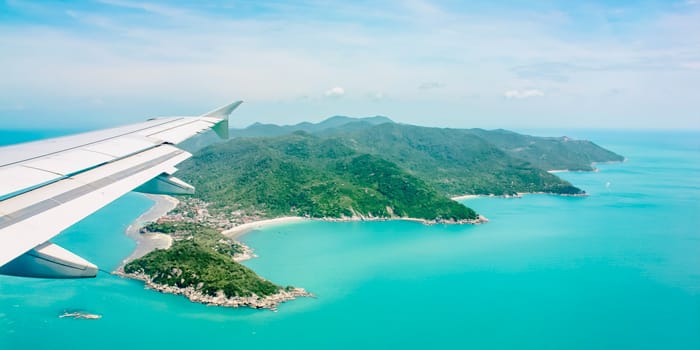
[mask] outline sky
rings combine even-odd
[[[153,116],[198,115],[237,99],[246,101],[232,116],[231,125],[240,128],[256,122],[283,124],[322,120],[332,115],[365,116],[383,115],[399,122],[438,127],[527,128],[559,128],[700,129],[700,0],[632,1],[533,1],[453,1],[449,0],[353,1],[164,1],[138,2],[129,0],[47,1],[0,0],[0,129],[27,128],[96,128],[141,121]]]

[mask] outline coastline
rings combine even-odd
[[[161,233],[140,233],[141,228],[148,222],[153,222],[162,217],[175,208],[180,203],[176,198],[165,195],[152,195],[146,194],[146,196],[154,201],[154,205],[131,223],[124,233],[136,242],[137,246],[131,254],[123,260],[120,265],[112,274],[125,278],[143,281],[145,289],[151,289],[166,294],[172,294],[184,296],[193,302],[214,306],[231,307],[247,307],[257,309],[269,309],[275,312],[280,303],[302,297],[314,297],[314,295],[301,288],[282,288],[276,293],[263,297],[255,295],[244,297],[227,297],[221,293],[215,296],[207,295],[192,287],[181,288],[153,282],[150,276],[140,273],[124,273],[124,267],[128,262],[141,257],[156,249],[168,249],[172,244],[173,240],[170,235]],[[306,220],[301,217],[286,217],[250,222],[221,233],[230,235],[232,240],[252,230],[266,226]],[[251,249],[242,243],[238,242],[243,250],[242,254],[234,257],[234,261],[239,262],[256,257]]]
[[[480,215],[477,219],[456,221],[448,220],[442,221],[403,217],[372,217],[358,216],[338,218],[310,218],[294,216],[290,216],[259,220],[245,223],[221,232],[226,237],[237,241],[244,252],[234,257],[234,261],[241,262],[256,257],[251,248],[238,241],[243,235],[254,230],[280,225],[309,221],[346,222],[377,221],[386,221],[397,220],[421,223],[426,225],[441,224],[479,224],[488,222],[487,218]],[[125,258],[115,272],[121,272],[124,265],[133,260],[141,257],[156,249],[168,249],[172,244],[173,239],[170,235],[161,233],[141,233],[140,230],[146,222],[153,222],[164,216],[178,205],[179,201],[173,197],[165,195],[153,195],[145,194],[156,203],[153,206],[132,222],[126,230],[126,235],[136,241],[137,245],[133,252]],[[452,198],[461,199],[480,198],[482,195],[465,195]]]
[[[455,201],[471,199],[477,198],[485,196],[486,195],[480,195],[470,194],[466,194],[468,195],[463,195],[452,197],[450,199]]]
[[[270,219],[260,220],[242,224],[221,232],[225,237],[233,239],[237,239],[250,231],[267,227],[284,224],[306,221],[310,219],[308,219],[303,217],[290,216],[286,217],[282,217]]]
[[[473,195],[473,194],[451,197],[450,199],[457,201],[464,200],[480,198],[521,198],[525,195],[546,195],[564,197],[586,197],[590,196],[585,192],[580,194],[569,194],[546,192],[518,192],[513,195],[496,195],[492,194],[488,195]]]
[[[416,222],[428,225],[441,223],[450,224],[478,224],[488,222],[488,219],[482,216],[473,220],[448,221],[426,220],[426,219],[402,217],[369,217],[359,216],[336,218],[309,218],[292,216],[261,220],[242,224],[222,232],[227,238],[238,239],[247,233],[254,230],[278,225],[308,221],[344,222],[380,221],[391,221],[395,220]],[[461,197],[475,198],[479,196],[474,195],[463,196]]]
[[[489,221],[486,217],[479,215],[476,219],[450,220],[435,219],[431,220],[418,218],[404,217],[398,217],[394,216],[390,217],[371,217],[359,216],[335,218],[326,218],[312,219],[312,220],[332,222],[351,222],[374,221],[407,221],[419,223],[426,225],[443,224],[455,224],[459,225],[464,224],[481,224]]]
[[[154,221],[166,214],[177,206],[179,202],[176,198],[165,195],[155,195],[145,194],[146,197],[154,201],[154,205],[131,223],[126,230],[125,234],[136,242],[136,246],[133,252],[123,260],[117,270],[121,270],[124,265],[133,260],[141,257],[156,249],[168,249],[172,244],[172,236],[160,233],[139,233],[145,223]]]
[[[258,309],[269,309],[275,312],[280,303],[302,297],[316,297],[302,288],[282,288],[276,293],[263,297],[255,295],[244,297],[226,297],[221,291],[215,296],[207,295],[192,286],[183,288],[163,284],[155,283],[150,276],[140,273],[124,273],[124,267],[128,262],[143,256],[156,249],[168,249],[172,244],[173,240],[170,235],[159,233],[141,233],[140,230],[145,223],[155,221],[164,216],[178,205],[179,201],[173,197],[160,195],[146,195],[156,203],[147,211],[131,223],[125,233],[137,242],[136,248],[113,273],[119,277],[143,281],[145,289],[151,289],[162,293],[180,295],[184,296],[193,302],[214,306],[233,307],[246,307]],[[241,243],[237,240],[245,234],[254,230],[273,226],[313,220],[319,221],[340,222],[381,221],[399,220],[417,222],[425,225],[440,224],[479,224],[488,222],[488,219],[482,216],[472,220],[430,220],[415,218],[393,217],[372,217],[356,216],[350,217],[313,219],[302,217],[288,216],[245,223],[221,232],[224,236],[237,242],[244,251],[233,257],[234,261],[239,262],[256,257],[251,248]]]
[[[191,286],[183,287],[172,286],[153,282],[151,277],[142,273],[132,273],[128,274],[120,270],[114,273],[120,277],[143,281],[145,289],[151,289],[166,294],[182,295],[192,302],[204,304],[211,306],[217,306],[237,308],[240,307],[247,307],[255,309],[268,309],[272,311],[277,311],[277,306],[281,303],[295,299],[299,297],[316,297],[312,294],[301,288],[280,288],[276,293],[263,297],[254,294],[250,296],[246,296],[226,297],[222,291],[219,291],[216,296],[208,295],[197,289]]]
[[[156,249],[166,249],[171,246],[173,240],[170,235],[159,233],[141,233],[140,230],[146,222],[153,222],[162,217],[175,208],[180,203],[176,198],[165,195],[156,195],[144,194],[155,202],[153,206],[132,222],[126,230],[126,235],[136,241],[137,245],[133,252],[125,258],[117,269],[119,273],[124,265],[133,260],[141,257]],[[472,220],[448,221],[429,220],[417,218],[401,217],[373,217],[357,216],[337,218],[310,218],[294,216],[279,217],[248,222],[220,232],[226,237],[237,241],[247,233],[259,229],[280,225],[310,221],[345,222],[378,221],[387,221],[396,220],[418,222],[426,225],[441,224],[480,224],[488,222],[488,218],[480,215],[477,219]],[[569,195],[539,192],[529,193],[524,192],[513,195],[483,195],[467,194],[449,198],[456,201],[487,197],[518,198],[530,194],[547,194],[561,196],[587,196],[587,194],[579,195]],[[239,262],[256,257],[251,248],[239,242],[244,252],[233,259]]]

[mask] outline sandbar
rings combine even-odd
[[[152,222],[163,216],[176,207],[179,202],[176,198],[165,195],[152,195],[146,194],[145,196],[156,202],[151,208],[136,219],[126,230],[126,235],[136,241],[136,248],[128,257],[123,260],[122,265],[123,265],[135,259],[139,258],[156,249],[166,249],[170,247],[172,243],[172,236],[160,233],[140,233],[140,229],[147,223]]]

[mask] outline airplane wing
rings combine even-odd
[[[0,274],[32,277],[61,278],[95,277],[98,269],[94,264],[48,241],[62,231],[130,191],[160,194],[190,194],[195,191],[192,186],[172,176],[176,165],[192,155],[174,146],[197,134],[212,129],[222,138],[228,138],[228,115],[243,102],[237,101],[200,116],[156,118],[144,122],[115,128],[9,146],[0,147]]]

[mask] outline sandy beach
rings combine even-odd
[[[222,232],[222,234],[229,238],[233,239],[237,239],[249,231],[266,227],[282,224],[292,223],[304,221],[309,220],[302,217],[282,217],[279,218],[257,221],[240,225],[232,228],[228,230]]]
[[[477,198],[482,196],[478,195],[468,194],[470,195],[463,195],[449,198],[456,201],[462,200],[471,199]]]
[[[155,201],[155,205],[142,215],[135,220],[126,230],[126,234],[138,243],[133,253],[123,260],[122,266],[130,261],[143,256],[156,249],[168,249],[172,244],[172,238],[170,235],[158,233],[140,233],[140,229],[145,223],[155,221],[166,214],[177,206],[179,201],[171,196],[157,195],[145,195]],[[360,217],[333,219],[310,219],[302,217],[293,216],[283,217],[256,221],[239,225],[230,229],[220,232],[225,236],[236,241],[245,234],[254,230],[279,225],[302,222],[312,220],[335,221],[376,221],[399,220],[419,222],[425,224],[430,224],[434,223],[423,219],[409,218],[370,218]],[[255,257],[251,249],[243,245],[248,250],[243,254],[234,259],[240,262]],[[452,198],[454,200],[460,200],[481,197],[478,195],[465,195]],[[480,217],[478,221],[473,223],[479,223],[488,221],[485,217]]]
[[[154,249],[167,249],[172,243],[172,239],[168,234],[152,233],[140,234],[140,229],[145,223],[154,221],[167,213],[176,207],[179,201],[173,197],[164,195],[145,195],[149,198],[155,201],[154,206],[140,216],[127,228],[126,233],[128,236],[136,241],[137,245],[134,251],[128,257],[123,260],[122,265],[127,263],[132,260],[143,256]]]

